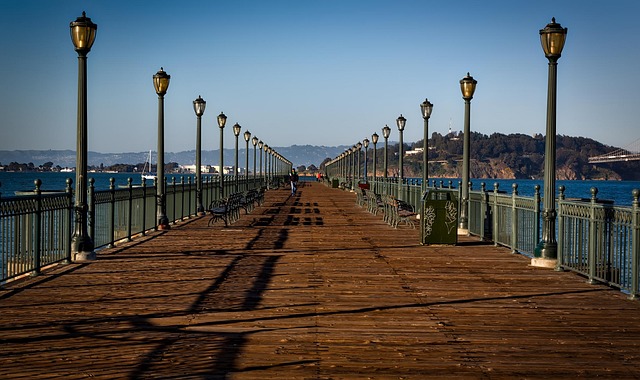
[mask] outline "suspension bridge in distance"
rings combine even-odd
[[[627,146],[602,155],[590,157],[589,158],[588,162],[593,164],[600,163],[620,162],[629,161],[633,161],[640,160],[640,139],[637,140],[628,145]]]

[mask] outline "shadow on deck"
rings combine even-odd
[[[588,285],[580,276],[527,266],[529,259],[464,237],[458,247],[418,245],[418,231],[407,228],[392,229],[380,219],[355,205],[355,195],[314,183],[301,189],[293,198],[287,190],[268,191],[265,204],[226,229],[221,223],[207,228],[208,217],[194,219],[119,247],[101,251],[95,263],[67,265],[0,290],[0,374],[4,378],[92,377],[97,378],[200,378],[211,379],[262,378],[313,379],[348,378],[536,378],[577,377],[640,378],[640,306],[607,287]]]

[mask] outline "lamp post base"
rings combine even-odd
[[[90,252],[76,252],[74,253],[73,262],[80,262],[91,261],[96,260],[96,253],[92,251],[88,251]]]
[[[458,227],[457,231],[457,235],[468,236],[470,235],[469,232],[468,228],[464,228]]]
[[[535,267],[548,268],[555,269],[557,265],[557,259],[537,258],[536,259],[535,257],[531,259],[531,263],[529,264],[533,267]]]

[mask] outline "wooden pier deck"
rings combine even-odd
[[[529,259],[465,237],[458,246],[419,246],[417,230],[404,227],[394,229],[355,204],[355,195],[314,183],[302,188],[295,197],[288,197],[288,190],[268,191],[265,204],[226,229],[219,223],[207,228],[208,217],[190,219],[171,228],[101,252],[95,262],[67,265],[0,289],[0,379],[84,378],[111,379],[401,379],[606,378],[617,379],[640,378],[640,303],[604,286],[590,285],[577,275],[528,266]]]

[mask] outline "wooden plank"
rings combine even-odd
[[[285,190],[267,191],[265,204],[225,229],[220,223],[207,227],[208,218],[195,218],[115,248],[101,251],[95,263],[67,265],[0,289],[0,378],[214,378],[237,379],[270,378],[303,379],[361,378],[547,378],[570,377],[640,378],[640,306],[613,289],[587,284],[581,276],[528,266],[528,259],[497,247],[461,237],[459,246],[419,246],[418,231],[402,226],[396,230],[355,204],[355,195],[314,183],[300,189],[294,198]]]

